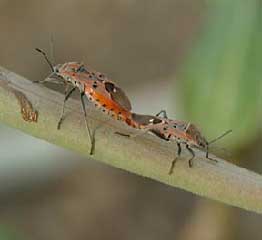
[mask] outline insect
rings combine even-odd
[[[110,80],[103,74],[85,67],[83,63],[74,62],[70,62],[53,66],[53,65],[48,58],[45,52],[40,49],[36,48],[36,50],[42,54],[50,67],[52,71],[48,78],[41,82],[50,81],[57,83],[63,83],[65,87],[65,96],[62,109],[60,118],[57,125],[57,129],[60,129],[62,123],[64,119],[64,114],[65,104],[75,90],[78,89],[80,94],[81,103],[84,115],[86,128],[91,142],[91,148],[90,152],[91,156],[94,152],[95,142],[94,134],[92,134],[88,124],[86,110],[84,100],[84,96],[91,102],[93,102],[95,107],[101,110],[109,115],[115,119],[120,120],[125,122],[129,125],[132,125],[131,120],[131,104],[128,98],[122,89],[118,87],[115,83]]]
[[[197,148],[205,150],[206,154],[206,158],[216,162],[218,161],[209,157],[209,146],[216,141],[220,139],[232,131],[233,130],[229,130],[224,133],[211,141],[208,142],[205,138],[201,133],[201,132],[194,124],[185,122],[186,121],[168,119],[167,115],[165,110],[161,110],[156,116],[135,114],[134,112],[132,115],[133,120],[136,124],[137,128],[143,129],[142,135],[146,132],[150,132],[164,140],[169,141],[176,141],[178,149],[176,158],[172,162],[169,172],[169,174],[172,174],[176,162],[181,153],[182,149],[181,145],[183,144],[190,153],[192,155],[188,162],[190,169],[193,165],[193,161],[195,154],[193,148]],[[131,135],[124,134],[124,136],[129,136]],[[162,117],[159,115],[163,114]]]
[[[166,128],[162,128],[162,135],[166,130],[166,134],[161,136],[164,136],[164,139],[176,140],[178,148],[178,152],[177,156],[179,157],[181,153],[181,143],[185,145],[187,150],[191,153],[191,157],[188,161],[190,169],[193,165],[193,160],[195,157],[195,151],[191,148],[196,148],[204,150],[206,153],[206,158],[212,161],[217,162],[217,160],[209,157],[209,146],[215,142],[222,138],[226,135],[232,132],[232,130],[228,130],[211,141],[207,141],[205,137],[202,134],[199,128],[195,125],[189,122],[189,123],[184,121],[168,119],[167,115],[165,110],[161,110],[156,116],[163,114],[163,118],[166,119]],[[177,157],[173,161],[170,169],[169,174],[172,174],[173,170]],[[157,129],[155,130],[155,134],[160,133],[161,135],[161,130]]]

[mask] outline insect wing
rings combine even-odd
[[[145,126],[145,127],[149,125],[153,125],[157,124],[162,123],[162,120],[158,117],[153,116],[149,115],[144,115],[140,114],[132,113],[132,119],[140,125]]]
[[[118,104],[123,108],[129,111],[132,109],[130,101],[122,89],[118,87],[113,83],[108,81],[105,82],[105,87],[108,92],[110,93],[112,100],[116,102]]]

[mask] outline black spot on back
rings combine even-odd
[[[106,90],[110,93],[114,92],[115,86],[113,83],[109,82],[105,82],[105,86]]]

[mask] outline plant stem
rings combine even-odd
[[[90,145],[90,141],[86,132],[85,127],[84,118],[81,111],[80,101],[72,99],[68,101],[65,110],[66,116],[60,130],[56,130],[64,97],[63,95],[55,91],[51,90],[40,84],[34,83],[18,75],[3,68],[0,68],[0,122],[12,127],[20,130],[32,136],[45,140],[49,142],[80,153],[90,158],[104,162],[112,166],[123,169],[136,174],[148,177],[166,184],[186,190],[199,195],[248,210],[262,213],[262,176],[243,168],[238,167],[221,159],[217,158],[218,162],[216,163],[205,158],[205,154],[199,150],[195,150],[196,156],[194,160],[192,169],[188,167],[188,160],[191,156],[184,150],[176,163],[172,176],[168,174],[172,160],[176,157],[177,147],[175,143],[169,143],[148,134],[141,135],[134,138],[128,138],[115,134],[115,132],[132,133],[139,130],[133,130],[125,124],[112,119],[89,104],[87,108],[88,121],[92,129],[97,128],[96,135],[96,146],[94,155],[89,157]],[[18,93],[22,93],[30,104],[26,104],[38,111],[37,121],[25,121],[21,113],[22,103],[15,97]],[[28,151],[34,151],[34,149],[28,149]]]

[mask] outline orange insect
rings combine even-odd
[[[46,79],[43,82],[49,81],[57,83],[63,83],[65,87],[65,96],[63,104],[61,116],[58,122],[57,129],[60,129],[62,122],[64,119],[64,113],[65,103],[76,89],[78,89],[80,93],[82,107],[84,114],[86,127],[91,141],[91,147],[90,154],[93,154],[95,145],[95,141],[94,134],[92,134],[88,125],[86,109],[85,108],[84,97],[87,97],[89,101],[93,102],[95,107],[100,109],[104,112],[110,115],[114,118],[125,122],[130,125],[132,125],[131,110],[131,104],[128,98],[121,88],[120,88],[113,82],[101,73],[90,69],[84,66],[84,64],[76,62],[70,62],[53,66],[47,57],[45,52],[37,48],[36,50],[44,56],[52,71],[51,75]],[[69,86],[72,88],[69,91]]]
[[[176,120],[168,119],[167,116],[166,111],[162,110],[156,116],[136,114],[134,112],[132,115],[132,119],[137,127],[138,128],[143,129],[143,133],[150,132],[159,137],[167,141],[176,141],[178,148],[177,157],[173,160],[168,174],[172,174],[176,160],[180,155],[182,150],[181,143],[185,145],[187,150],[191,153],[191,157],[188,161],[190,169],[193,165],[193,160],[195,156],[195,151],[191,148],[196,148],[203,149],[206,153],[206,158],[216,162],[216,160],[209,157],[209,145],[220,139],[232,131],[231,129],[227,131],[218,137],[208,142],[205,138],[201,133],[201,132],[194,124],[185,122],[180,120]],[[121,134],[119,135],[131,136],[127,134]],[[163,114],[162,118],[159,116]]]

